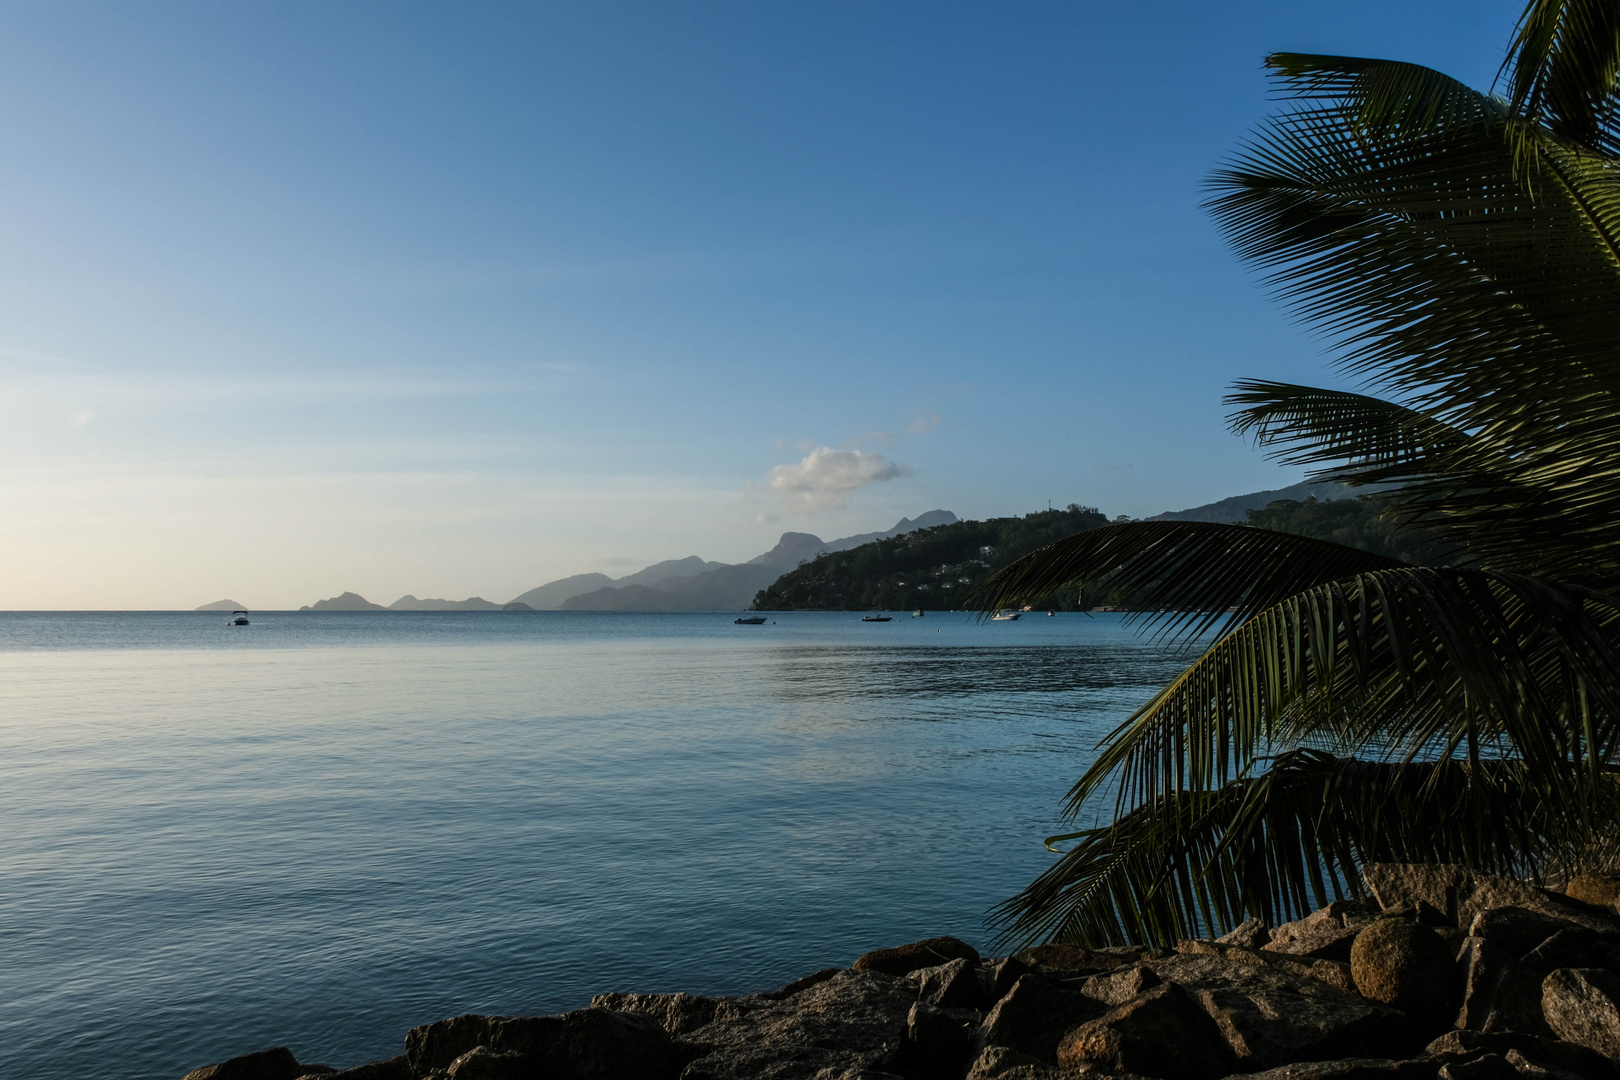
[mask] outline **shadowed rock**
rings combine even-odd
[[[914,971],[910,977],[918,982],[918,1000],[931,1005],[946,1008],[977,1008],[983,1003],[983,986],[980,978],[978,965],[966,959],[955,959],[946,964]]]
[[[238,1056],[219,1063],[198,1068],[186,1074],[183,1080],[296,1080],[307,1071],[299,1065],[291,1051],[285,1047],[276,1047],[268,1050]]]
[[[1407,1060],[1402,1061],[1380,1058],[1350,1058],[1327,1061],[1296,1063],[1260,1072],[1233,1075],[1227,1080],[1434,1080],[1436,1072],[1433,1062]],[[1514,1080],[1526,1080],[1520,1076]]]
[[[903,1064],[908,1040],[908,1018],[916,995],[916,985],[873,971],[845,970],[782,1001],[763,999],[738,1017],[723,1017],[682,1035],[694,1058],[681,1075],[683,1080],[811,1080],[826,1071],[826,1077],[898,1072]]]
[[[672,994],[637,994],[607,993],[591,998],[590,1007],[622,1012],[634,1012],[652,1017],[672,1037],[713,1022],[716,1018],[732,1018],[742,1015],[746,1008],[734,1000],[680,993]]]
[[[447,1068],[463,1055],[481,1046],[496,1052],[511,1052],[525,1057],[551,1080],[612,1080],[617,1077],[672,1078],[679,1072],[680,1061],[673,1042],[657,1020],[643,1013],[617,1012],[602,1008],[587,1008],[555,1017],[496,1017],[468,1015],[410,1030],[406,1039],[407,1057],[416,1076]]]
[[[1431,1061],[1454,1062],[1471,1060],[1488,1053],[1506,1057],[1515,1051],[1527,1061],[1546,1069],[1560,1069],[1590,1080],[1616,1080],[1620,1075],[1614,1064],[1600,1054],[1583,1047],[1549,1038],[1544,1038],[1518,1032],[1486,1033],[1460,1030],[1449,1032],[1436,1039],[1425,1048],[1423,1056]]]
[[[953,937],[942,936],[894,948],[872,950],[858,957],[852,966],[855,971],[874,971],[893,976],[903,976],[921,968],[938,966],[954,959],[965,959],[975,963],[979,961],[979,955],[973,947]]]
[[[1233,1057],[1224,1040],[1207,1014],[1176,985],[1160,985],[1098,1018],[1084,1023],[1064,1037],[1057,1051],[1058,1064],[1065,1068],[1093,1065],[1168,1080],[1213,1080],[1230,1072]]]
[[[1356,936],[1350,955],[1351,972],[1355,987],[1363,997],[1392,1006],[1414,1015],[1450,1019],[1457,1009],[1457,974],[1450,951],[1431,929],[1397,918],[1386,918],[1367,927]]]
[[[1104,1012],[1105,1006],[1080,992],[1066,989],[1048,977],[1032,973],[1021,977],[986,1017],[978,1037],[981,1046],[997,1045],[1013,1049],[1048,1064],[1057,1063],[1058,1044],[1069,1031]]]
[[[1313,913],[1300,920],[1278,926],[1271,931],[1270,939],[1261,951],[1271,951],[1299,957],[1347,962],[1356,930],[1345,927],[1340,918],[1330,907]]]
[[[1548,975],[1543,983],[1542,1009],[1547,1024],[1560,1039],[1595,1051],[1612,1059],[1620,1059],[1620,976],[1601,969],[1561,968]]]
[[[1564,890],[1566,896],[1576,901],[1611,912],[1616,911],[1616,903],[1620,898],[1620,874],[1585,874],[1579,875],[1569,881]]]
[[[1110,1007],[1117,1007],[1138,996],[1157,985],[1162,981],[1153,970],[1141,965],[1135,965],[1108,974],[1092,976],[1084,981],[1079,989],[1082,994]]]
[[[1257,918],[1250,918],[1226,934],[1216,939],[1218,943],[1238,946],[1253,949],[1259,949],[1270,942],[1270,932],[1263,921]]]
[[[1407,1036],[1405,1016],[1316,979],[1284,972],[1245,950],[1233,950],[1226,955],[1179,955],[1152,965],[1162,980],[1182,986],[1213,1020],[1230,1047],[1238,1067],[1257,1071],[1292,1062],[1341,1058],[1373,1048],[1385,1049],[1402,1046]]]
[[[323,1080],[414,1080],[405,1054],[364,1064],[337,1072],[326,1074]]]

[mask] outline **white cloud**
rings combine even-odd
[[[83,427],[90,423],[94,418],[95,414],[89,408],[80,408],[69,417],[68,423],[74,427]]]
[[[800,462],[776,466],[768,472],[769,488],[782,497],[793,508],[802,511],[846,505],[849,493],[871,484],[907,475],[911,469],[891,461],[880,454],[822,446],[809,452]]]

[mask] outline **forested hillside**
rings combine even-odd
[[[1068,508],[984,521],[964,521],[915,531],[822,556],[787,573],[756,595],[754,610],[861,610],[952,609],[962,606],[962,598],[991,573],[1035,549],[1073,533],[1105,524],[1108,519],[1095,508],[1071,504]],[[1078,596],[1051,597],[1042,606],[1076,610]]]
[[[1263,509],[1247,511],[1248,524],[1258,527],[1326,540],[1420,564],[1448,564],[1455,561],[1456,551],[1427,531],[1415,529],[1397,530],[1397,519],[1384,495],[1376,495],[1322,501],[1309,497],[1305,501],[1276,500]]]

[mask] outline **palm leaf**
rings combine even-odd
[[[1215,791],[1172,791],[1136,807],[1107,825],[1049,838],[1047,844],[1072,843],[1056,864],[995,912],[1010,941],[1056,940],[1091,946],[1176,940],[1221,931],[1251,914],[1276,925],[1359,889],[1359,867],[1370,861],[1457,862],[1499,873],[1536,873],[1552,851],[1579,852],[1591,838],[1585,823],[1567,821],[1520,764],[1512,761],[1370,762],[1303,749],[1279,755],[1261,775],[1231,781]],[[1616,785],[1606,783],[1598,800],[1612,813]]]
[[[1513,107],[1517,112],[1543,121],[1561,137],[1610,154],[1620,151],[1620,135],[1616,129],[1615,85],[1620,75],[1620,8],[1610,0],[1532,0],[1520,21],[1505,69],[1509,71]]]
[[[1352,574],[1403,565],[1399,560],[1322,540],[1234,524],[1175,521],[1121,523],[1074,534],[1027,555],[994,574],[969,594],[968,604],[986,611],[1021,604],[1069,587],[1087,588],[1105,580],[1109,589],[1122,595],[1125,605],[1140,610],[1149,624],[1160,624],[1166,633],[1193,638],[1223,623],[1227,628],[1303,589]]]
[[[1309,740],[1326,741],[1344,752],[1367,752],[1405,758],[1448,756],[1462,746],[1472,758],[1511,748],[1536,775],[1561,777],[1578,764],[1595,780],[1600,763],[1612,760],[1620,732],[1620,602],[1579,588],[1557,586],[1529,578],[1461,568],[1402,567],[1361,574],[1304,590],[1242,623],[1109,735],[1101,754],[1070,791],[1069,811],[1076,814],[1097,793],[1113,787],[1121,809],[1176,789],[1209,790],[1247,774],[1264,755]],[[1581,791],[1565,787],[1557,796],[1579,802]]]

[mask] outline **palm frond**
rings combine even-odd
[[[967,598],[970,606],[989,611],[1034,600],[1065,588],[1087,588],[1103,581],[1151,625],[1158,624],[1166,634],[1193,638],[1219,625],[1231,626],[1304,589],[1361,572],[1405,565],[1398,560],[1327,541],[1234,524],[1176,521],[1119,523],[1074,534],[1019,559],[981,583]]]
[[[995,912],[1008,941],[1056,940],[1095,947],[1136,942],[1164,942],[1223,931],[1252,914],[1276,925],[1359,889],[1359,867],[1369,861],[1456,862],[1499,873],[1536,873],[1552,851],[1578,851],[1590,836],[1588,823],[1568,820],[1542,797],[1546,790],[1518,762],[1448,760],[1394,763],[1361,760],[1301,749],[1279,755],[1261,775],[1231,781],[1215,791],[1169,791],[1122,814],[1110,824],[1049,838],[1047,844],[1072,843],[1056,864]],[[1616,785],[1606,783],[1597,803],[1612,822]]]
[[[1368,395],[1259,380],[1239,380],[1224,404],[1242,407],[1229,414],[1229,425],[1236,434],[1250,434],[1285,465],[1334,466],[1317,471],[1322,478],[1361,484],[1405,480],[1443,471],[1470,448],[1471,436],[1429,414]]]
[[[1450,527],[1472,532],[1467,546],[1487,564],[1613,588],[1620,580],[1620,541],[1607,508],[1620,503],[1620,321],[1611,316],[1620,306],[1620,164],[1536,130],[1526,135],[1538,145],[1528,186],[1503,132],[1513,119],[1370,139],[1356,121],[1354,101],[1308,101],[1273,121],[1234,166],[1215,175],[1211,208],[1241,253],[1268,271],[1270,281],[1304,318],[1322,327],[1340,348],[1340,363],[1413,409],[1469,436],[1468,453],[1453,455],[1446,474],[1411,490],[1413,515],[1447,514]]]
[[[1620,72],[1620,9],[1610,0],[1531,0],[1518,26],[1504,70],[1509,76],[1512,104],[1517,113],[1543,122],[1561,137],[1607,153],[1620,151],[1615,95]]]
[[[1468,568],[1401,567],[1364,573],[1302,591],[1248,620],[1218,642],[1106,738],[1102,751],[1069,792],[1068,811],[1077,815],[1097,793],[1112,790],[1121,811],[1175,790],[1212,791],[1247,775],[1267,754],[1313,741],[1340,751],[1412,760],[1464,753],[1473,760],[1511,750],[1532,774],[1562,784],[1554,796],[1578,816],[1585,789],[1564,783],[1572,769],[1593,781],[1620,744],[1620,601],[1579,588]]]

